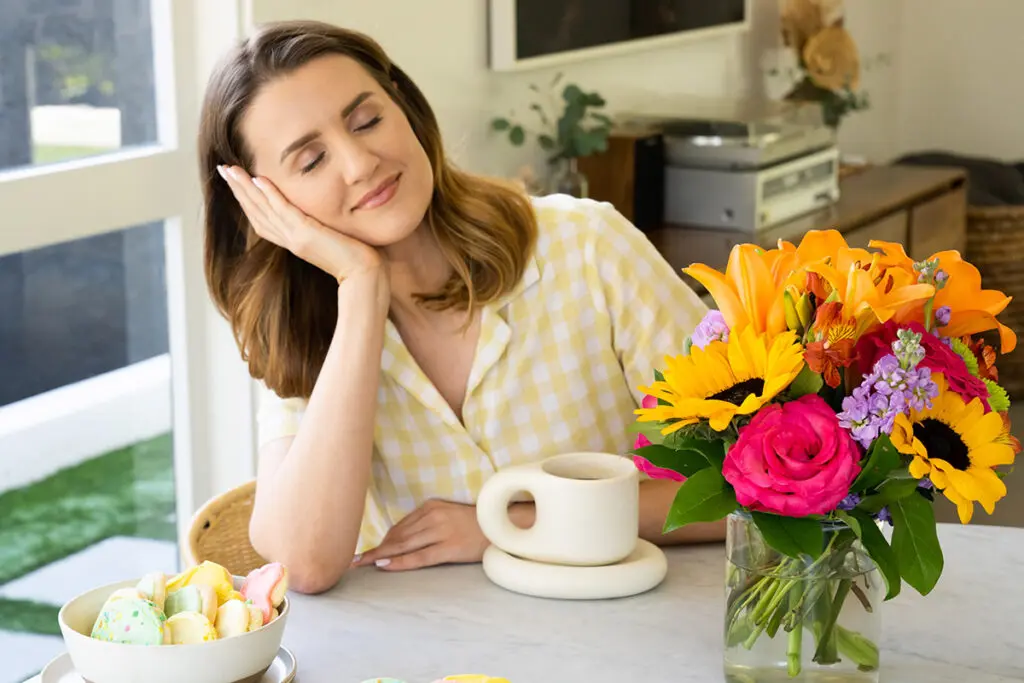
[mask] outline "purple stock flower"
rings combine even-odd
[[[892,518],[890,513],[887,507],[882,507],[876,515],[876,518],[881,521],[887,523],[891,526],[893,525]]]
[[[850,493],[838,504],[838,509],[846,511],[852,511],[861,501],[861,496],[854,493]]]
[[[940,306],[934,313],[937,326],[942,327],[946,326],[950,323],[951,315],[951,308],[948,306]]]
[[[691,336],[693,346],[703,349],[714,340],[728,341],[729,335],[729,328],[722,313],[718,310],[710,310],[696,327]]]

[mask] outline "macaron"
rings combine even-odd
[[[167,579],[165,574],[161,572],[153,572],[142,577],[136,587],[137,591],[144,597],[155,604],[159,610],[163,610],[167,593],[166,588],[166,583]]]
[[[261,609],[257,606],[248,601],[244,601],[250,617],[249,630],[253,631],[257,630],[263,626],[264,615]]]
[[[188,579],[186,585],[205,584],[213,588],[216,594],[218,605],[222,604],[230,599],[235,591],[232,576],[225,567],[210,561],[205,561],[196,567],[195,571]]]
[[[90,635],[94,639],[116,643],[138,645],[158,645],[165,644],[166,619],[162,611],[157,609],[156,605],[148,600],[130,597],[117,597],[107,601],[101,609]]]
[[[167,595],[164,612],[168,618],[180,613],[189,612],[200,613],[212,622],[216,619],[218,607],[217,598],[213,588],[207,585],[199,583],[185,586]]]
[[[251,630],[253,619],[248,605],[242,601],[233,599],[226,602],[217,609],[215,625],[219,638],[226,638],[242,634]],[[257,615],[259,619],[257,628],[262,626],[262,612]]]
[[[241,592],[245,598],[261,609],[264,615],[263,623],[267,624],[275,617],[277,612],[276,608],[282,604],[288,587],[288,572],[285,566],[277,562],[272,562],[251,571],[246,577],[241,588]]]
[[[167,619],[165,627],[169,633],[170,644],[194,644],[216,640],[218,635],[214,625],[207,617],[200,613],[192,611],[187,611],[178,613]]]

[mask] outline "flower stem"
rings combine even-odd
[[[834,598],[829,606],[827,593],[823,598],[825,621],[819,636],[818,645],[814,657],[815,662],[826,664],[834,663],[838,660],[837,645],[834,631],[837,620],[846,598],[851,589],[851,580],[844,579],[839,581]]]
[[[787,641],[787,669],[790,677],[795,677],[800,674],[802,667],[802,643],[803,629],[798,627],[789,631]],[[790,597],[790,608],[795,611],[803,601],[803,585],[797,584],[796,589],[791,592]]]

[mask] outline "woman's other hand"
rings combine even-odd
[[[326,226],[304,213],[288,201],[269,179],[263,177],[251,178],[239,166],[219,166],[218,170],[227,183],[257,235],[287,250],[336,278],[339,282],[361,272],[374,270],[381,267],[382,257],[376,249]]]

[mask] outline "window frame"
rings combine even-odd
[[[184,545],[194,512],[208,499],[255,476],[254,386],[225,320],[215,311],[206,286],[203,265],[202,198],[195,145],[203,90],[208,76],[219,56],[251,26],[249,0],[151,0],[158,140],[151,144],[55,164],[0,170],[0,256],[75,240],[154,221],[164,221],[177,519],[180,542]]]

